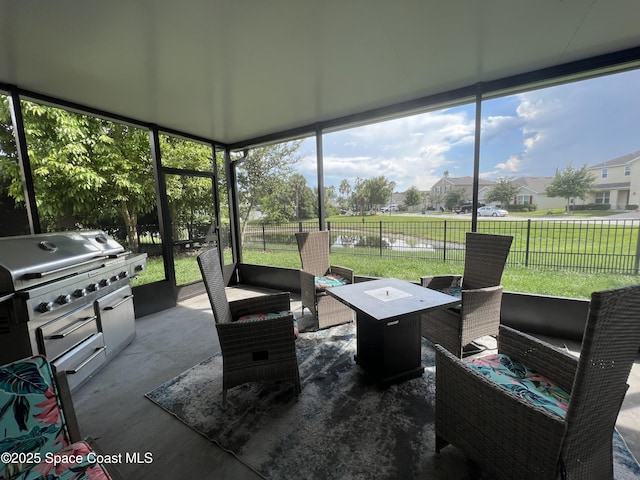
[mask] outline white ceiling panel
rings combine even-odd
[[[636,0],[455,0],[443,1],[407,0],[193,0],[173,1],[165,0],[90,2],[79,0],[51,2],[0,0],[0,82],[82,105],[226,143],[233,143],[321,122],[496,79],[640,46],[640,3]]]

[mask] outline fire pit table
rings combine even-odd
[[[357,351],[355,360],[367,373],[383,384],[390,384],[421,376],[424,370],[421,364],[421,350],[420,315],[426,311],[453,306],[460,303],[459,298],[428,289],[416,284],[393,278],[382,279],[345,285],[328,289],[327,293],[356,311],[357,333]]]

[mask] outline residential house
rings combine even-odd
[[[433,185],[430,191],[431,205],[436,208],[443,204],[444,198],[449,191],[455,189],[460,190],[464,190],[467,200],[470,200],[473,192],[473,177],[469,176],[461,177],[457,177],[443,176],[440,180]],[[479,179],[479,200],[481,203],[489,188],[496,183],[492,181],[483,179]]]
[[[626,209],[630,205],[640,205],[640,151],[636,151],[593,166],[588,168],[596,178],[596,188],[594,192],[590,193],[584,203],[611,204],[611,209],[620,210]]]
[[[548,197],[545,193],[545,189],[549,183],[553,180],[553,177],[539,176],[534,177],[521,177],[514,180],[514,184],[520,185],[520,189],[514,199],[514,204],[535,204],[539,210],[555,208],[563,208],[566,204],[566,199],[557,197]]]

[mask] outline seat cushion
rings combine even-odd
[[[495,354],[471,360],[468,365],[503,388],[528,401],[564,419],[568,407],[570,394],[558,386],[549,378],[530,370],[523,364],[503,354]]]
[[[315,287],[316,291],[321,292],[333,287],[344,285],[348,284],[348,280],[343,277],[339,275],[333,274],[328,274],[322,277],[315,277],[314,279]]]
[[[448,287],[446,288],[437,290],[448,295],[455,296],[453,297],[461,298],[462,296],[462,291],[461,287]]]
[[[274,312],[266,313],[257,313],[240,317],[235,321],[242,323],[259,321],[279,318],[287,316],[292,315],[292,313],[289,309],[285,311]],[[299,331],[298,328],[298,324],[295,316],[293,320],[294,335],[297,339]]]

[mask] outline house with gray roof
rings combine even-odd
[[[514,204],[536,204],[538,210],[556,208],[561,208],[565,206],[566,202],[565,198],[549,197],[544,193],[547,186],[553,179],[553,177],[547,176],[533,176],[531,177],[521,177],[514,180],[514,183],[520,186],[520,190],[514,199]]]
[[[459,177],[451,177],[446,175],[433,185],[430,191],[431,206],[438,208],[443,202],[444,196],[452,189],[464,190],[466,196],[466,200],[471,200],[473,189],[473,177],[469,176]],[[495,184],[495,182],[481,178],[479,181],[479,189],[478,193],[480,202],[483,202],[484,197],[489,188]]]
[[[589,168],[596,178],[596,188],[594,192],[590,193],[584,203],[611,204],[611,209],[620,210],[640,204],[640,151],[636,151],[595,165]]]

